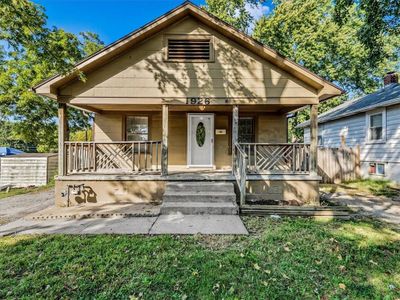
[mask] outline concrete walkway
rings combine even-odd
[[[19,234],[155,234],[237,234],[248,234],[247,230],[244,225],[239,216],[235,215],[188,215],[176,214],[174,215],[163,215],[154,217],[106,218],[100,218],[65,220],[40,220],[22,219],[0,226],[0,236]]]

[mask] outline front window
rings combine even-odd
[[[385,115],[383,110],[382,112],[376,113],[372,113],[367,115],[368,129],[368,140],[371,142],[381,141],[384,140],[385,136]]]
[[[252,117],[241,117],[239,118],[238,129],[238,142],[241,143],[254,143],[255,141],[255,133],[254,118]]]
[[[148,116],[128,116],[126,120],[126,140],[129,141],[147,141],[148,139],[148,132],[149,134],[148,125]]]

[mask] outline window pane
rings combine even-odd
[[[128,133],[127,136],[127,140],[130,141],[147,141],[148,139],[148,135],[146,134],[140,135],[142,134],[132,134]]]
[[[370,163],[369,168],[369,173],[371,174],[375,174],[376,172],[376,164],[374,163]]]
[[[254,118],[250,117],[246,117],[242,118],[239,118],[238,135],[238,142],[241,143],[251,143],[255,141],[254,122]]]
[[[370,116],[370,127],[382,127],[382,114],[376,114],[378,115],[374,115]]]
[[[377,168],[376,173],[380,175],[384,175],[385,173],[385,171],[384,164],[377,164]]]
[[[126,128],[126,136],[128,141],[144,141],[148,140],[148,117],[146,116],[129,116],[127,117]]]
[[[370,128],[370,139],[373,140],[381,140],[382,138],[382,127],[378,127],[376,128]]]

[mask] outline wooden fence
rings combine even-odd
[[[360,147],[350,148],[328,148],[318,147],[318,172],[322,179],[322,183],[340,183],[344,181],[354,180],[360,178]]]

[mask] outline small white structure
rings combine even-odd
[[[0,167],[1,171],[0,178],[0,185],[10,185],[13,187],[18,187],[39,186],[46,185],[57,173],[57,168],[58,162],[57,157],[57,153],[25,153],[16,155],[7,156],[0,158]]]

